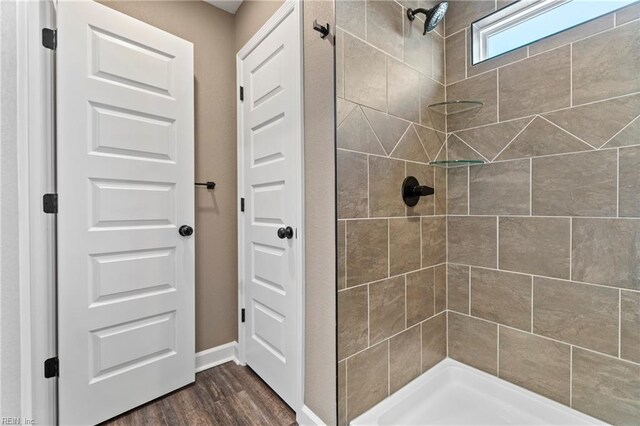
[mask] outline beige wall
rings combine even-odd
[[[477,99],[485,105],[476,111],[448,116],[448,151],[450,159],[480,158],[493,164],[450,170],[448,176],[448,260],[449,356],[611,423],[632,424],[640,419],[640,179],[640,125],[640,4],[630,7],[476,66],[470,66],[466,40],[470,22],[494,11],[495,1],[452,1],[446,17],[446,70],[448,99]]]
[[[276,11],[283,3],[283,0],[244,0],[236,12],[235,17],[235,52],[239,51],[262,26]]]
[[[336,424],[336,384],[335,287],[336,277],[335,248],[335,153],[334,149],[335,109],[333,94],[334,84],[334,50],[331,38],[323,40],[311,25],[314,19],[334,27],[334,2],[330,0],[305,1],[303,22],[304,36],[304,84],[305,176],[305,242],[306,248],[305,281],[305,404],[327,424]]]
[[[336,14],[338,27],[337,70],[337,154],[339,263],[338,298],[338,340],[339,424],[345,424],[412,380],[446,356],[446,261],[445,172],[426,164],[444,154],[445,122],[429,114],[426,105],[444,100],[444,37],[437,32],[422,36],[423,22],[416,20],[412,25],[406,18],[406,8],[393,1],[354,2],[338,0]],[[416,207],[406,208],[401,196],[401,186],[405,176],[415,175],[421,183],[435,187],[436,195],[422,198]]]
[[[107,1],[106,5],[194,43],[195,119],[195,179],[199,181],[214,180],[218,186],[212,192],[201,187],[196,188],[196,221],[195,225],[196,247],[196,352],[237,340],[237,216],[236,176],[235,39],[234,16],[200,1]]]

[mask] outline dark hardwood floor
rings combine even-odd
[[[102,424],[112,426],[153,425],[273,425],[282,426],[296,425],[295,414],[250,368],[237,365],[232,361],[197,374],[195,383],[121,415]]]

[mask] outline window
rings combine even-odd
[[[521,0],[499,10],[477,21],[472,24],[472,64],[476,64],[568,29],[633,3],[638,0]]]

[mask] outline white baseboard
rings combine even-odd
[[[320,419],[310,408],[304,405],[302,409],[297,413],[297,417],[296,419],[297,423],[301,426],[326,426],[325,422]]]
[[[195,373],[200,372],[227,362],[233,361],[237,364],[239,363],[238,358],[237,342],[236,341],[225,344],[199,352],[195,354]]]

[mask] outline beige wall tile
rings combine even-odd
[[[404,216],[406,211],[405,206],[401,194],[401,186],[405,176],[405,165],[404,161],[379,157],[369,156],[369,199],[370,217],[377,217]]]
[[[429,162],[426,152],[415,130],[414,126],[410,126],[398,143],[391,155],[391,157],[396,158],[419,162],[425,164]]]
[[[640,66],[640,20],[574,43],[572,50],[572,67],[573,103],[576,105],[640,91],[640,74],[638,70]]]
[[[530,214],[530,192],[530,160],[517,160],[469,167],[469,213],[473,215],[503,214],[516,215]]]
[[[443,217],[422,217],[422,267],[436,265],[446,261],[446,219]]]
[[[366,3],[360,2],[360,7],[366,7],[366,23],[367,29],[366,33],[368,42],[395,57],[403,59],[404,50],[403,29],[403,22],[405,18],[402,7],[393,1],[367,1]]]
[[[538,156],[591,150],[593,148],[552,123],[540,117],[536,117],[497,157],[498,160],[504,160],[534,157]]]
[[[393,337],[389,341],[389,364],[390,393],[394,393],[421,374],[421,327],[417,325]]]
[[[640,217],[640,146],[635,147],[623,148],[619,150],[619,216],[624,217]],[[638,136],[640,141],[640,133]]]
[[[563,31],[550,37],[545,38],[539,41],[534,43],[529,46],[529,54],[534,55],[563,45],[589,36],[614,27],[614,14],[612,13]]]
[[[363,2],[359,1],[343,0],[338,0],[335,2],[336,14],[336,25],[357,36],[363,39],[365,38],[365,8]]]
[[[452,160],[475,160],[488,161],[483,156],[473,149],[455,134],[450,134],[447,140],[447,159]]]
[[[338,289],[342,289],[346,288],[346,221],[338,221],[337,230],[337,255],[338,283]]]
[[[570,106],[570,49],[568,45],[504,67],[499,70],[499,80],[500,120],[507,120]]]
[[[573,223],[572,246],[572,279],[580,281],[608,285],[636,290],[640,290],[640,244],[640,220],[632,219],[592,219],[574,218]]]
[[[596,148],[600,148],[615,136],[632,121],[640,115],[640,95],[631,95],[618,98],[602,101],[565,109],[545,114],[544,118],[548,120]],[[640,131],[636,135],[637,144],[640,137]]]
[[[618,291],[614,289],[565,281],[534,277],[533,294],[533,332],[537,334],[616,356],[618,352]]]
[[[434,315],[434,294],[434,280],[435,276],[434,272],[434,268],[427,268],[416,272],[410,273],[406,275],[406,293],[407,315],[407,326],[410,327]]]
[[[424,23],[418,19],[411,21],[405,18],[404,25],[405,23],[404,54],[404,59],[405,63],[420,71],[423,75],[432,76],[433,58],[433,37],[427,37],[422,35],[423,27]]]
[[[371,127],[367,121],[360,107],[356,107],[344,120],[337,130],[337,147],[355,151],[382,155],[386,154]]]
[[[444,312],[436,316],[421,324],[422,330],[422,372],[426,371],[442,360],[447,356],[447,342],[446,319],[447,312]]]
[[[448,329],[448,354],[451,358],[494,375],[497,375],[497,325],[483,320],[470,317],[452,312],[449,312]]]
[[[388,340],[366,350],[352,357],[347,360],[347,397],[348,421],[350,421],[382,400],[388,395]]]
[[[342,177],[338,181],[338,192],[337,196],[338,214],[338,218],[356,218],[368,216],[368,195],[365,189],[367,187],[368,171],[367,155],[339,150],[337,152],[337,174]]]
[[[500,269],[566,279],[570,279],[570,249],[571,245],[570,236],[571,225],[569,218],[528,218],[500,217],[499,222],[499,261]]]
[[[532,164],[532,213],[536,215],[595,216],[615,216],[617,208],[617,154],[613,149],[604,151],[592,152],[538,158],[534,158]]]
[[[441,114],[434,112],[428,108],[428,105],[445,101],[445,86],[439,83],[427,76],[420,74],[420,124],[439,131],[444,132],[446,129],[446,124],[445,117]]]
[[[570,346],[530,334],[499,326],[499,377],[566,405],[570,405]]]
[[[432,129],[430,128],[414,124],[414,127],[417,132],[420,139],[428,155],[431,160],[435,160],[437,156],[441,151],[446,139],[446,134]]]
[[[368,346],[368,291],[367,286],[361,286],[354,288],[339,292],[337,297],[338,309],[338,358],[341,360],[358,352],[364,349]]]
[[[463,30],[449,37],[445,40],[446,54],[446,81],[448,85],[466,78],[466,29]]]
[[[469,273],[469,267],[465,265],[450,264],[447,264],[448,272],[447,280],[448,300],[448,309],[465,314],[469,314],[469,292],[470,288]]]
[[[452,168],[447,170],[447,208],[448,214],[466,215],[468,212],[468,177],[469,167],[460,167],[458,168]]]
[[[336,71],[335,75],[336,95],[340,97],[344,97],[344,31],[337,29],[335,34],[335,61]]]
[[[634,3],[616,12],[616,25],[622,25],[626,23],[640,18],[640,3]]]
[[[346,33],[344,39],[344,73],[345,99],[386,112],[386,59],[385,54]],[[361,1],[357,3],[362,7]]]
[[[471,315],[516,328],[528,331],[531,329],[531,276],[492,270],[471,268]]]
[[[497,122],[497,71],[492,71],[447,86],[447,100],[473,100],[480,101],[484,103],[482,107],[470,111],[448,116],[447,131],[455,131],[493,123]]]
[[[434,202],[435,206],[434,215],[447,215],[447,169],[434,167],[434,173],[435,177],[434,188],[435,193],[434,196]]]
[[[374,132],[375,133],[387,154],[391,153],[410,124],[409,122],[379,111],[364,107],[362,109]]]
[[[447,309],[447,275],[446,264],[442,264],[434,267],[435,295],[435,312],[439,313]]]
[[[621,318],[620,355],[621,357],[635,362],[640,363],[640,293],[627,291],[621,291]]]
[[[572,377],[572,407],[600,419],[613,424],[636,424],[640,415],[640,366],[577,348],[573,348]]]
[[[445,41],[440,35],[435,32],[426,35],[432,39],[433,53],[433,79],[437,81],[442,84],[445,84]]]
[[[414,176],[421,185],[425,185],[433,187],[437,190],[436,184],[434,180],[434,174],[433,167],[422,164],[419,164],[411,162],[406,162],[406,176]],[[406,206],[407,216],[434,215],[435,196],[431,196],[421,197],[417,205],[412,207]]]
[[[345,100],[341,97],[337,97],[336,108],[336,125],[339,126],[354,110],[357,106],[356,104]]]
[[[524,118],[485,126],[458,132],[456,134],[470,146],[489,160],[493,160],[532,120],[532,118]]]
[[[405,276],[400,276],[378,282],[369,285],[369,330],[370,344],[375,344],[401,331],[405,328]]]
[[[388,80],[387,84],[388,94],[388,112],[391,114],[413,122],[419,122],[419,95],[420,79],[418,71],[392,58],[387,58],[387,76]],[[389,3],[377,1],[372,3]]]
[[[388,276],[388,220],[363,220],[361,221],[348,221],[347,226],[347,286],[349,287],[364,283],[381,279]]]
[[[338,388],[337,392],[338,396],[338,426],[347,426],[346,399],[346,360],[338,362],[338,369],[337,380]]]
[[[497,222],[495,217],[448,217],[448,262],[495,268],[497,265]]]
[[[627,127],[622,130],[607,143],[605,147],[609,148],[614,147],[623,147],[636,145],[640,144],[640,116],[632,121]]]
[[[390,267],[390,275],[396,275],[420,269],[421,264],[420,245],[420,239],[421,226],[419,218],[399,218],[389,220],[389,245]]]
[[[449,9],[446,16],[446,27],[445,34],[448,36],[453,34],[469,25],[470,23],[487,15],[494,11],[495,7],[495,2],[491,0],[457,0],[449,3]]]

